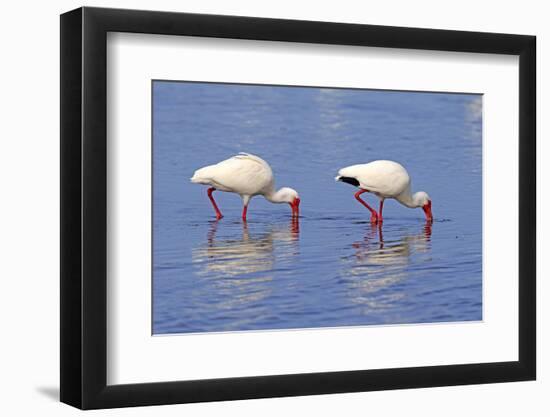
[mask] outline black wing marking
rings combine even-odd
[[[341,176],[338,180],[342,182],[347,183],[354,186],[358,187],[359,185],[359,181],[356,179],[352,177],[348,177]]]

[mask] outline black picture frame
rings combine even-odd
[[[82,409],[89,409],[335,393],[532,380],[536,377],[536,115],[536,38],[532,36],[288,20],[164,12],[93,8],[83,7],[61,15],[61,351],[61,401]],[[107,385],[107,284],[107,180],[106,41],[108,32],[122,32],[362,46],[517,55],[519,59],[519,308],[519,361],[505,362],[299,374],[116,385]]]

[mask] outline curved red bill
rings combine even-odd
[[[299,198],[295,198],[292,202],[288,204],[291,206],[292,213],[292,217],[299,217],[299,208],[300,200]]]
[[[433,217],[431,208],[432,204],[431,201],[428,201],[422,208],[425,214],[426,218],[427,221],[432,222],[433,222]]]

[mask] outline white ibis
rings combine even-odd
[[[379,160],[364,164],[353,165],[339,170],[338,175],[335,179],[352,185],[361,189],[355,193],[355,198],[371,212],[371,223],[380,223],[383,221],[382,212],[385,199],[391,198],[396,200],[405,206],[411,208],[422,207],[428,222],[433,222],[433,218],[431,208],[432,203],[429,195],[425,192],[421,191],[411,194],[411,182],[409,174],[403,166],[396,162],[385,160]],[[365,192],[369,192],[377,196],[380,200],[379,211],[378,213],[363,200],[359,196]]]
[[[191,182],[210,186],[207,191],[208,196],[214,208],[218,220],[223,217],[213,197],[212,193],[217,190],[239,194],[243,201],[242,220],[246,221],[248,204],[253,196],[262,195],[269,201],[273,203],[288,203],[291,208],[293,217],[298,217],[300,200],[297,191],[291,188],[284,187],[275,192],[273,173],[268,163],[259,157],[248,153],[239,153],[239,154],[216,164],[198,169],[191,178]]]

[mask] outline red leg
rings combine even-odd
[[[208,196],[213,206],[216,213],[216,216],[217,220],[221,219],[223,216],[216,203],[212,195],[213,191],[217,190],[213,187],[210,187],[207,191]]]
[[[368,192],[368,190],[361,190],[355,193],[355,198],[371,212],[371,223],[377,223],[378,219],[378,217],[376,211],[371,207],[363,200],[360,197],[360,195],[366,192]]]
[[[242,219],[245,223],[247,220],[247,205],[244,205],[243,208],[242,215]]]
[[[378,222],[382,222],[383,220],[382,212],[383,210],[384,199],[381,199],[380,201],[378,217]]]

